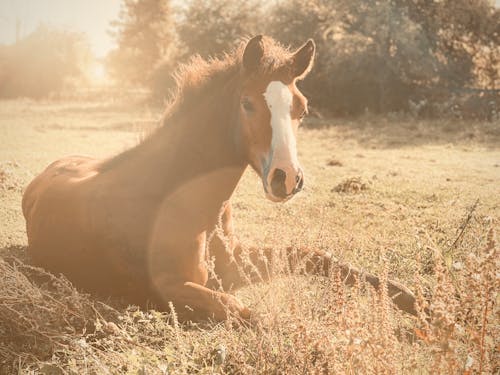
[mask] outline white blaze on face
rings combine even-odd
[[[270,155],[273,159],[269,161],[269,174],[267,183],[270,185],[273,171],[278,168],[282,170],[286,173],[286,191],[290,194],[296,186],[296,177],[300,168],[297,156],[296,138],[292,126],[291,112],[293,97],[292,93],[286,85],[279,81],[273,81],[269,83],[264,94],[265,99],[271,114],[272,137]]]

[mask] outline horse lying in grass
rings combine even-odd
[[[255,250],[246,255],[233,239],[230,198],[247,166],[251,165],[261,178],[266,197],[275,202],[285,202],[302,189],[305,180],[297,157],[296,140],[297,130],[307,110],[307,100],[295,85],[311,70],[315,52],[315,44],[310,40],[292,54],[268,37],[256,36],[224,58],[207,61],[198,58],[180,70],[177,76],[178,91],[165,113],[161,125],[151,136],[135,147],[110,159],[98,160],[88,157],[72,156],[54,162],[27,187],[22,204],[27,227],[29,253],[35,263],[54,272],[64,274],[78,287],[105,294],[124,296],[129,302],[143,305],[148,300],[161,309],[167,309],[171,301],[180,315],[190,319],[226,319],[230,313],[247,320],[251,312],[232,295],[208,288],[207,260],[214,257],[215,271],[225,288],[242,286],[247,280],[240,271],[245,268],[243,260],[248,258],[263,276],[269,263]],[[352,283],[359,272],[348,265],[335,263],[328,255],[317,251],[299,252],[290,249],[288,259],[292,267],[305,258],[306,272],[328,275],[339,270],[347,283]],[[389,280],[388,291],[396,305],[407,312],[415,313],[414,296],[404,287]],[[215,238],[207,248],[207,236],[215,230],[220,218],[227,242]],[[380,281],[377,277],[365,273],[366,280],[378,289]],[[272,258],[272,251],[265,250],[263,257]]]

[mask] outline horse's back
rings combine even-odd
[[[58,190],[70,186],[73,179],[73,185],[75,184],[75,180],[86,177],[92,174],[89,166],[95,162],[95,159],[84,156],[69,156],[53,162],[41,173],[30,182],[23,195],[22,204],[23,215],[27,221],[32,219],[37,202],[53,190]]]
[[[75,234],[72,228],[81,228],[82,212],[83,205],[80,198],[84,191],[83,181],[90,179],[96,173],[93,168],[96,160],[88,157],[78,156],[71,156],[56,161],[51,164],[29,184],[24,193],[22,201],[22,208],[26,223],[28,239],[28,250],[34,261],[41,265],[50,267],[51,259],[59,257],[62,250],[60,244],[70,245],[79,237],[71,238]]]

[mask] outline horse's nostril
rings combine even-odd
[[[283,170],[279,169],[275,169],[271,182],[271,189],[274,196],[281,198],[285,198],[287,195],[285,181],[286,183],[286,174]]]
[[[304,182],[304,179],[302,173],[301,173],[297,175],[296,178],[297,183],[295,188],[293,190],[293,194],[294,194],[302,190]]]

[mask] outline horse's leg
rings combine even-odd
[[[169,277],[163,280],[156,280],[155,284],[155,288],[162,293],[156,293],[157,302],[162,310],[169,311],[171,302],[175,310],[181,320],[191,320],[196,321],[210,319],[221,321],[228,319],[231,315],[239,319],[250,319],[250,311],[239,301],[233,296],[229,294],[212,290],[198,284],[191,282],[182,282],[172,281]]]
[[[209,319],[224,320],[231,316],[243,319],[250,319],[250,311],[235,297],[224,292],[210,289],[205,286],[208,279],[208,270],[206,260],[206,231],[195,234],[185,224],[185,220],[179,220],[180,216],[167,212],[156,222],[146,254],[147,270],[147,279],[149,286],[148,297],[155,306],[164,311],[169,311],[172,304],[181,320],[204,320]]]
[[[361,270],[347,263],[341,262],[337,260],[330,254],[320,250],[299,249],[287,248],[287,257],[289,266],[292,272],[330,276],[335,274],[339,274],[345,285],[353,285],[358,280],[364,280],[370,284],[378,291],[382,283],[377,276]],[[388,295],[396,306],[400,309],[413,315],[417,315],[415,304],[416,300],[414,294],[405,286],[393,280],[388,280],[386,286]]]
[[[222,233],[214,235],[210,244],[210,254],[215,257],[215,273],[220,279],[221,286],[226,290],[243,286],[250,282],[263,281],[270,278],[276,265],[275,252],[270,248],[260,249],[253,248],[247,249],[242,249],[235,239],[232,228],[231,208],[228,204],[222,217]],[[348,264],[337,261],[330,254],[319,250],[287,248],[284,256],[287,261],[287,265],[292,272],[321,275],[328,277],[339,273],[345,285],[353,285],[356,280],[365,280],[376,289],[380,288],[380,279],[375,275],[362,271]],[[398,308],[411,314],[416,314],[414,294],[406,287],[392,280],[388,280],[387,285],[388,294]],[[208,287],[218,286],[213,280]]]
[[[237,260],[240,247],[237,240],[234,235],[233,230],[231,209],[231,205],[228,201],[224,207],[219,223],[216,223],[209,234],[208,247],[208,254],[211,261],[213,261],[215,275],[211,273],[211,277],[207,283],[207,287],[212,288],[218,288],[222,287],[224,290],[228,290],[240,287],[248,283],[248,282],[242,273],[237,270],[239,266]]]
[[[373,286],[378,291],[382,282],[377,276],[354,267],[347,263],[340,262],[325,252],[316,250],[287,248],[284,256],[287,260],[290,273],[317,275],[328,277],[339,273],[344,284],[352,285],[358,280],[364,280]],[[238,245],[234,250],[234,261],[228,264],[225,269],[225,274],[221,275],[224,287],[230,285],[234,288],[240,287],[251,282],[268,280],[274,272],[276,262],[274,252],[270,248],[262,249],[252,248],[244,251]],[[415,301],[415,296],[408,288],[392,280],[387,280],[387,293],[397,307],[402,310],[416,316]]]
[[[208,257],[213,263],[214,268],[210,278],[207,283],[207,287],[216,289],[222,287],[223,290],[228,290],[235,289],[248,284],[250,282],[268,280],[269,274],[265,270],[265,260],[272,255],[269,251],[268,257],[262,257],[254,248],[248,253],[243,250],[234,235],[232,222],[231,205],[229,202],[225,204],[219,223],[215,224],[208,236]],[[242,258],[249,254],[251,259],[249,262],[244,262]]]

